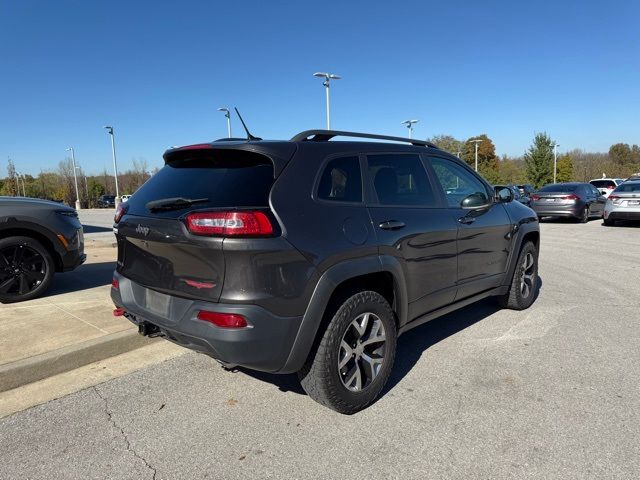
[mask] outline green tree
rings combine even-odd
[[[450,135],[436,135],[426,140],[438,146],[439,148],[456,156],[460,154],[464,151],[465,142],[457,139]]]
[[[525,167],[522,158],[510,158],[504,155],[500,161],[500,179],[502,183],[516,185],[525,183],[526,178]]]
[[[535,135],[533,144],[525,154],[525,162],[527,177],[530,183],[538,188],[545,184],[553,182],[553,147],[554,143],[546,133],[539,133]]]
[[[101,195],[105,194],[105,190],[104,186],[101,181],[100,181],[95,178],[89,178],[87,186],[89,199],[88,200],[90,207],[95,206],[97,198]]]
[[[627,165],[633,163],[633,159],[632,148],[628,144],[624,143],[618,143],[611,146],[609,150],[609,156],[612,161],[616,164],[620,166]]]
[[[557,159],[557,172],[556,176],[558,182],[568,182],[574,180],[574,166],[572,158],[569,154],[566,154]]]

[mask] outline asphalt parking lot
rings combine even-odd
[[[227,372],[206,356],[190,353],[145,368],[0,420],[0,478],[94,479],[299,478],[449,478],[623,479],[640,477],[640,402],[637,390],[640,383],[640,225],[607,228],[595,220],[586,225],[567,222],[543,222],[540,262],[541,290],[535,305],[523,312],[500,310],[490,301],[484,301],[410,331],[399,340],[397,362],[387,391],[371,408],[352,416],[343,416],[318,405],[305,396],[293,376],[276,376],[245,371]]]

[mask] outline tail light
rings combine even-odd
[[[574,194],[569,194],[571,195],[567,195],[559,197],[560,198],[564,200],[579,200],[579,198],[578,196]]]
[[[118,223],[127,211],[128,209],[128,204],[126,203],[120,203],[117,208],[115,214],[114,219],[114,223]]]
[[[622,199],[622,197],[618,195],[615,195],[611,194],[608,196],[608,200],[610,200],[615,203],[620,203]]]
[[[531,200],[535,201],[539,201],[541,197],[538,195],[534,194],[532,195],[531,196]]]
[[[222,328],[243,328],[249,326],[244,316],[237,314],[212,312],[208,311],[199,311],[197,318],[202,321],[208,322]]]
[[[187,215],[186,220],[187,227],[190,232],[197,235],[214,236],[267,236],[272,235],[274,230],[271,222],[267,216],[262,212],[256,211],[245,211],[223,212],[198,212]]]

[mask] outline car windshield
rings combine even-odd
[[[553,185],[548,185],[541,188],[538,192],[574,192],[578,189],[579,185],[575,184],[551,184]]]

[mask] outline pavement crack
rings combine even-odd
[[[112,413],[109,408],[107,398],[103,396],[96,386],[91,387],[96,394],[102,401],[104,404],[104,411],[110,424],[119,432],[125,442],[126,450],[130,452],[134,457],[142,461],[145,465],[153,474],[152,479],[156,480],[157,470],[142,456],[132,447],[129,439],[124,429],[117,424],[113,417]]]

